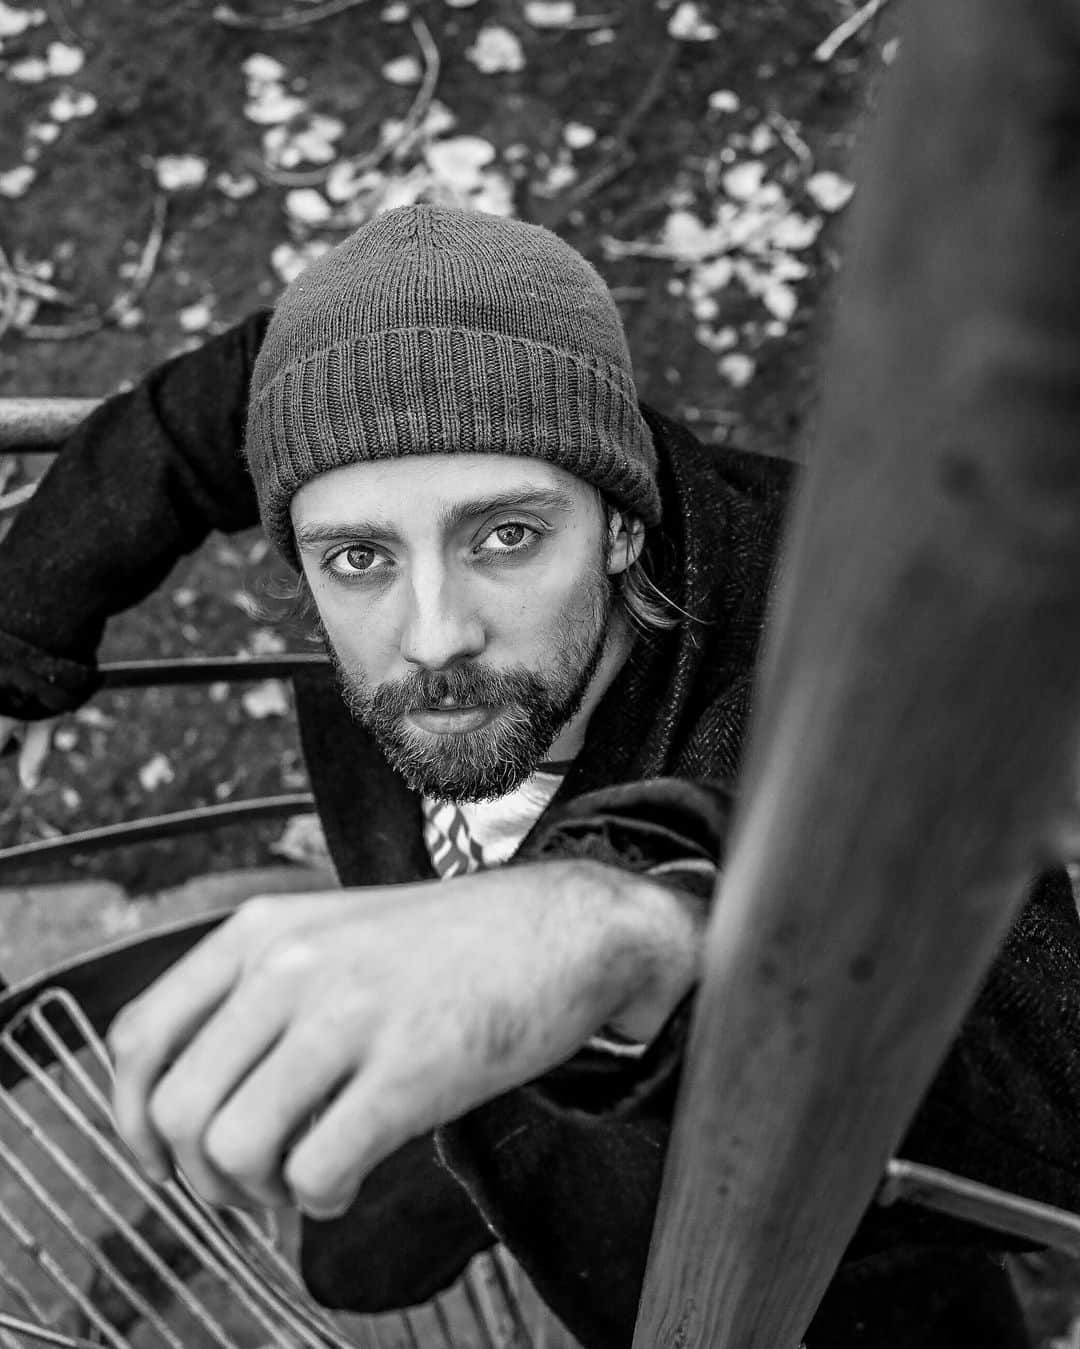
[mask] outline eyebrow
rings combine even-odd
[[[444,531],[452,531],[466,522],[500,509],[529,508],[551,510],[569,514],[576,504],[570,495],[556,488],[531,489],[518,489],[453,503],[441,508],[437,517],[437,526]],[[360,536],[373,539],[402,543],[400,533],[392,523],[381,517],[370,517],[365,519],[357,518],[350,521],[303,525],[296,530],[295,536],[299,548],[310,548],[340,539]]]

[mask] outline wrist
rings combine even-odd
[[[621,998],[605,1020],[604,1027],[643,1045],[652,1041],[699,978],[708,908],[707,900],[642,874],[605,866],[606,884],[612,889],[612,917],[620,929],[620,937],[629,952]]]

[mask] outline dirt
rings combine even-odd
[[[670,37],[674,6],[619,0],[578,5],[579,27],[537,28],[511,0],[488,0],[466,7],[431,1],[418,5],[442,57],[437,96],[457,118],[454,132],[486,139],[511,182],[516,213],[557,228],[600,267],[620,302],[643,398],[692,424],[702,437],[803,460],[811,454],[817,352],[843,248],[843,211],[832,213],[810,248],[792,319],[772,332],[759,304],[735,283],[720,292],[711,331],[730,323],[755,370],[745,384],[725,377],[689,306],[686,261],[611,250],[606,239],[655,247],[676,207],[706,216],[724,197],[725,168],[756,157],[804,214],[811,173],[851,174],[857,118],[888,55],[893,8],[823,63],[813,50],[856,6],[842,1],[702,3],[699,18],[717,30],[708,42]],[[0,341],[0,394],[102,395],[273,299],[283,282],[270,262],[275,246],[341,238],[345,228],[305,226],[286,214],[286,188],[260,179],[251,195],[232,200],[215,185],[216,175],[261,173],[260,130],[244,114],[243,60],[258,51],[287,69],[286,89],[345,123],[340,155],[370,150],[386,117],[403,117],[417,91],[384,78],[384,63],[417,51],[411,29],[372,2],[293,31],[228,28],[202,0],[51,0],[45,22],[5,41],[0,52],[0,174],[27,161],[37,174],[23,196],[0,197],[0,244],[17,265],[51,264],[51,282],[75,296],[76,310],[45,303],[32,321],[51,324],[105,308],[125,287],[151,226],[161,157],[196,154],[207,164],[205,184],[169,194],[163,246],[148,286],[133,300],[136,322],[72,341],[33,340],[16,329]],[[207,688],[99,695],[91,713],[62,718],[38,789],[21,793],[11,759],[0,763],[0,846],[190,805],[305,788],[306,777],[291,715],[252,715],[238,687],[225,697]],[[111,623],[101,658],[250,653],[275,632],[289,649],[306,650],[303,629],[252,616],[252,602],[279,571],[254,534],[210,539],[147,604]],[[266,865],[281,825],[270,823],[4,871],[4,884],[90,876],[116,883],[132,894],[156,891],[205,872]],[[1025,1293],[1041,1339],[1063,1330],[1074,1302],[1058,1262],[1027,1262]],[[27,160],[32,128],[62,86],[94,94],[97,111],[62,124],[57,139]],[[468,54],[481,29],[496,23],[513,31],[525,57],[521,71],[483,75]],[[67,77],[20,84],[12,68],[57,40],[85,54],[85,67]],[[549,186],[569,121],[594,129],[597,138],[572,156],[575,177],[560,189]],[[244,12],[267,17],[283,7],[251,0]]]
[[[758,365],[754,379],[739,389],[718,376],[716,355],[697,340],[685,299],[669,291],[686,269],[661,258],[607,258],[603,239],[655,241],[676,199],[704,213],[722,194],[717,177],[755,127],[779,114],[807,145],[815,169],[844,170],[853,138],[853,113],[880,61],[884,29],[869,29],[828,63],[814,62],[811,51],[848,11],[834,0],[817,0],[794,9],[780,3],[701,7],[719,35],[707,42],[669,38],[670,11],[625,2],[588,7],[610,23],[611,40],[597,45],[594,28],[537,30],[509,3],[421,6],[442,57],[438,97],[457,117],[456,133],[484,137],[499,153],[522,146],[512,190],[519,215],[556,226],[602,269],[620,301],[643,397],[692,423],[706,440],[730,439],[770,453],[804,457],[814,386],[815,324],[839,257],[842,222],[830,220],[814,249],[794,320],[782,338],[764,337],[735,286],[721,298]],[[34,163],[38,176],[24,196],[5,202],[0,241],[12,259],[53,264],[52,281],[99,311],[126,285],[120,268],[137,257],[150,225],[156,188],[153,166],[163,155],[198,154],[209,166],[203,187],[170,194],[164,244],[133,329],[112,326],[79,341],[30,341],[12,332],[0,346],[0,394],[100,395],[271,300],[282,284],[269,262],[276,243],[341,237],[342,230],[304,230],[284,214],[285,189],[264,183],[244,200],[229,200],[212,185],[216,173],[244,174],[260,166],[259,131],[244,115],[243,60],[256,51],[280,60],[315,109],[346,122],[341,152],[358,153],[373,145],[381,119],[404,115],[416,90],[386,83],[383,63],[416,49],[407,25],[387,22],[368,4],[295,32],[239,31],[214,22],[205,4],[70,0],[47,23],[5,43],[11,116],[0,121],[0,169],[18,162],[58,83],[93,93],[99,104],[92,117],[70,121]],[[248,717],[235,696],[215,704],[204,690],[158,690],[96,699],[105,720],[94,726],[68,716],[39,789],[20,796],[10,762],[0,765],[0,844],[248,794],[303,789],[303,768],[291,719]],[[251,563],[254,536],[210,541],[149,603],[111,623],[101,657],[233,653],[250,649],[257,623],[243,607],[275,569],[271,560]],[[135,891],[159,888],[213,867],[259,865],[281,826],[269,823],[16,871],[12,879],[63,877],[76,870],[117,880]],[[596,142],[575,156],[575,192],[614,164],[621,170],[577,199],[543,186],[568,120],[595,129]],[[86,52],[86,65],[71,79],[23,85],[10,80],[13,63],[59,39]],[[520,37],[526,63],[519,73],[480,75],[467,56],[480,28],[503,23]],[[798,158],[779,140],[760,156],[783,178],[806,178]],[[173,777],[146,791],[137,775],[160,752]],[[178,316],[204,300],[211,316],[205,329],[185,335]],[[720,89],[738,96],[736,112],[709,110],[709,94]],[[35,322],[70,321],[70,312],[46,305]],[[302,632],[285,631],[289,648],[305,649]]]

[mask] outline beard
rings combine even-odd
[[[576,612],[561,619],[552,646],[558,655],[552,668],[539,673],[520,665],[497,671],[475,661],[436,671],[419,670],[403,679],[371,686],[360,671],[346,670],[325,633],[324,640],[344,701],[352,714],[374,738],[388,761],[413,790],[442,801],[473,802],[498,799],[522,785],[536,770],[560,732],[579,711],[604,654],[614,602],[612,586],[604,569],[592,573]],[[496,710],[486,725],[463,733],[434,735],[408,722],[412,710],[436,706],[446,699],[463,706],[483,706]]]

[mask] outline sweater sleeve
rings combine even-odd
[[[1033,881],[1024,906],[899,1149],[899,1155],[1070,1209],[1080,1210],[1080,921],[1069,878],[1062,868],[1045,872]],[[734,801],[730,791],[720,784],[660,779],[587,794],[569,805],[535,844],[538,856],[583,855],[644,872],[662,872],[662,879],[710,898],[711,886],[692,864],[705,855],[720,865]],[[680,1071],[694,994],[685,999],[641,1060],[610,1064],[584,1052],[527,1088],[555,1112],[617,1116],[650,1109],[650,1099],[670,1099]]]
[[[260,311],[201,347],[158,366],[130,391],[109,398],[67,438],[52,466],[0,545],[0,714],[30,719],[58,714],[82,703],[97,687],[96,654],[107,619],[150,595],[183,555],[195,549],[212,530],[237,531],[258,523],[257,500],[241,454],[249,379],[269,315]]]

